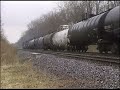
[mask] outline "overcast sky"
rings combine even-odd
[[[1,11],[2,23],[4,23],[3,27],[4,31],[4,33],[6,37],[10,43],[14,43],[18,41],[20,38],[23,32],[27,30],[27,24],[31,22],[30,21],[35,19],[38,18],[44,14],[48,14],[47,13],[56,9],[57,9],[57,5],[58,1],[1,1]]]

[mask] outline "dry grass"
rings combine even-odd
[[[11,46],[8,42],[3,39],[1,39],[1,65],[7,64],[5,65],[10,64],[18,63],[16,62],[19,61],[15,59],[17,59],[16,52],[17,52],[15,48]]]
[[[40,72],[42,73],[37,73],[36,71],[32,71],[34,70],[30,67],[32,66],[30,62],[27,62],[23,64],[17,63],[19,64],[9,65],[3,65],[1,68],[1,88],[7,89],[8,88],[22,88],[20,89],[27,88],[25,89],[30,88],[38,88],[43,89],[47,88],[45,89],[50,88],[60,88],[64,87],[63,88],[67,85],[71,83],[74,83],[74,80],[70,79],[65,80],[57,78],[58,77],[53,77],[53,75],[51,79],[51,76],[47,76],[49,75],[44,73]]]
[[[63,87],[69,83],[74,82],[75,81],[71,79],[63,80],[64,79],[60,80],[60,79],[53,76],[49,76],[49,75],[42,72],[40,74],[40,72],[38,73],[32,69],[32,65],[29,61],[29,60],[26,62],[22,64],[23,63],[18,62],[19,60],[17,59],[19,59],[16,54],[16,52],[17,52],[15,48],[14,48],[10,45],[5,40],[1,40],[1,88],[7,89],[8,88],[59,88]]]

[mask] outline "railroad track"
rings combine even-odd
[[[62,56],[75,58],[82,59],[92,60],[105,61],[115,63],[120,63],[120,59],[119,61],[120,58],[118,57],[113,57],[99,56],[92,55],[80,54],[72,54],[68,53],[64,54],[61,53],[58,55]]]
[[[44,53],[45,54],[51,54],[57,56],[66,57],[80,59],[93,60],[107,62],[115,63],[119,64],[120,62],[120,57],[117,55],[107,54],[93,53],[88,52],[90,53],[72,53],[74,52],[71,53],[59,51],[60,52],[49,51],[35,50],[29,50],[32,52],[36,52],[34,54]]]

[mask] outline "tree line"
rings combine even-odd
[[[22,43],[30,40],[36,38],[43,36],[47,34],[49,34],[57,31],[58,27],[61,25],[67,24],[68,25],[74,24],[83,20],[87,18],[91,17],[91,15],[96,15],[108,10],[115,7],[120,5],[120,1],[104,1],[99,0],[95,1],[61,1],[57,4],[58,6],[58,10],[55,10],[50,12],[45,15],[42,16],[37,19],[32,21],[27,25],[28,29],[22,36],[18,42],[17,43],[20,47],[22,44]]]

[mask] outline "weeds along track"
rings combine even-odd
[[[105,62],[115,63],[119,64],[120,62],[120,56],[119,55],[107,54],[103,54],[92,52],[81,53],[75,52],[60,51],[59,52],[57,51],[52,51],[48,50],[50,51],[38,50],[26,50],[32,52],[34,53],[32,54],[37,54],[41,53],[45,54],[49,54],[62,57],[70,58],[74,58],[78,60],[79,59],[93,60]]]

